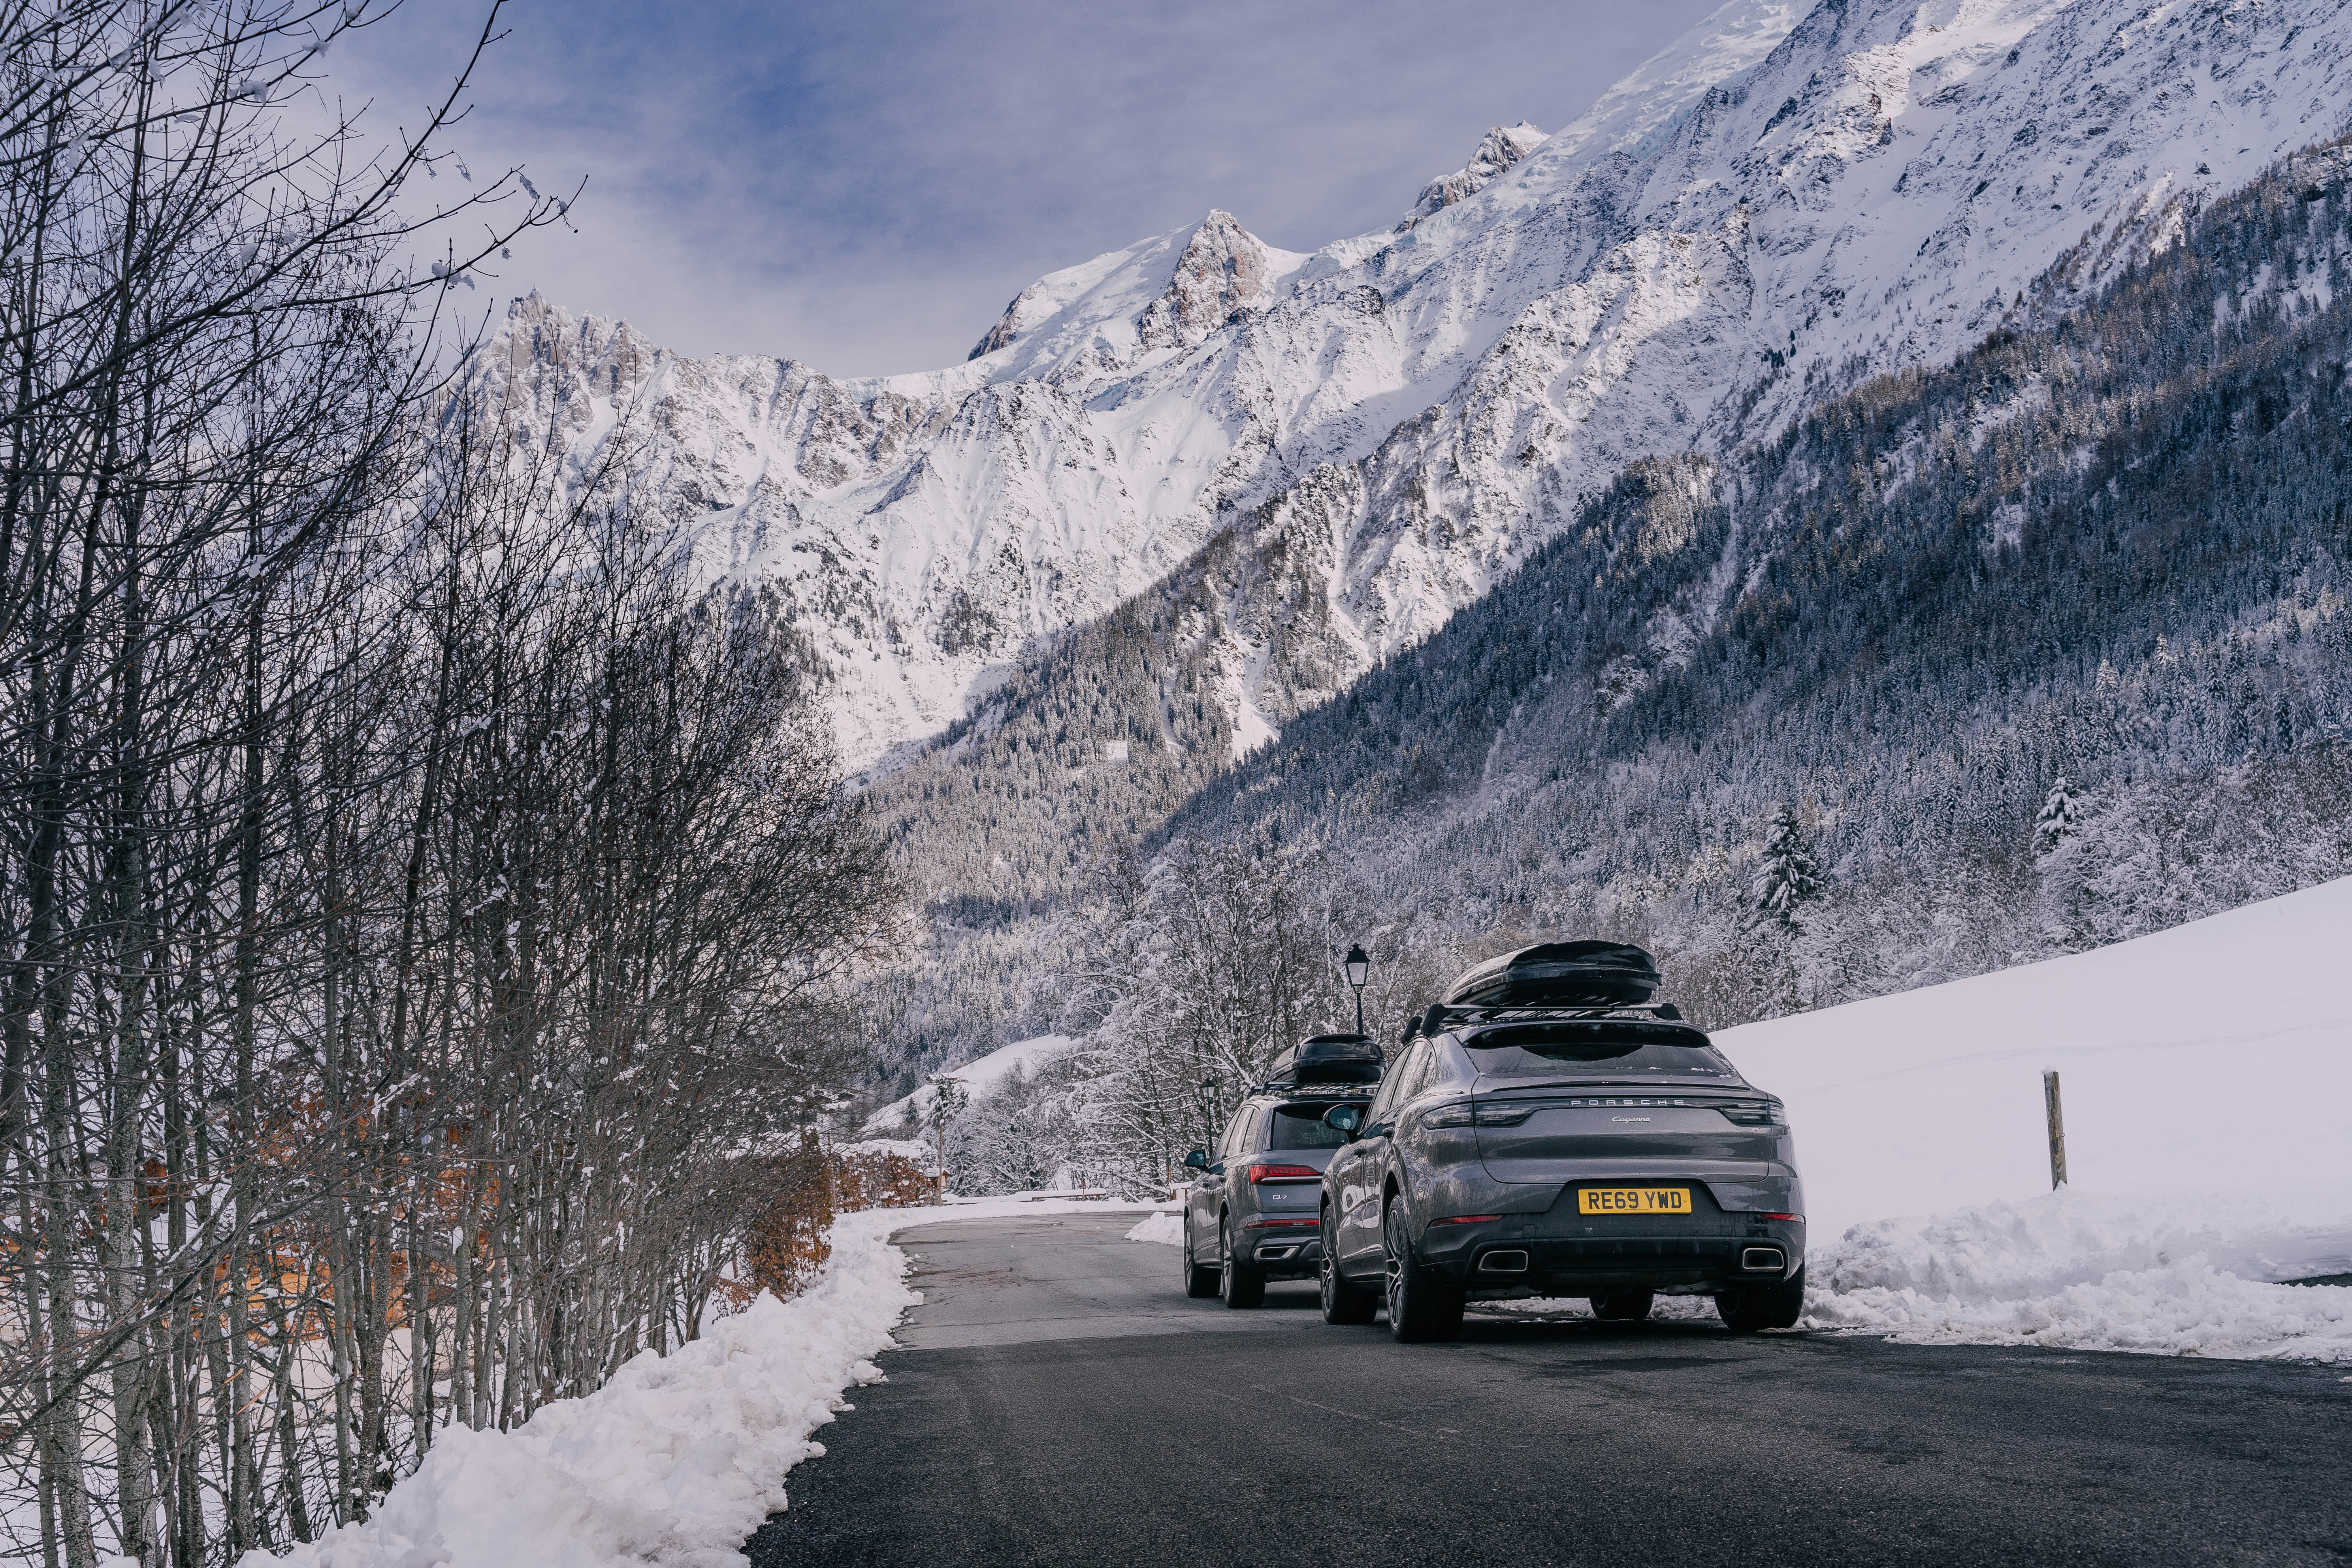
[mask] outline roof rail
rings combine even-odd
[[[1686,1023],[1675,1004],[1665,1002],[1556,1005],[1464,1006],[1434,1004],[1407,1024],[1402,1039],[1407,1042],[1419,1036],[1433,1036],[1454,1025],[1574,1020],[1637,1019]]]

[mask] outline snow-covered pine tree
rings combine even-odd
[[[1797,924],[1797,907],[1817,897],[1820,889],[1819,871],[1809,837],[1793,809],[1785,804],[1777,807],[1769,826],[1762,867],[1756,884],[1756,905],[1764,916],[1793,929]]]
[[[2032,847],[2036,861],[2044,860],[2078,830],[2078,807],[2067,780],[2062,775],[2056,779],[2035,821],[2032,832]]]

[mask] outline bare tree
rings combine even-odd
[[[479,183],[439,142],[461,110],[471,60],[418,132],[379,142],[317,90],[320,58],[380,14],[365,3],[44,0],[0,9],[0,1554],[82,1568],[116,1551],[148,1566],[216,1564],[361,1517],[447,1424],[501,1425],[599,1383],[628,1355],[691,1336],[803,1107],[846,1072],[838,987],[881,938],[894,897],[861,807],[844,793],[811,706],[811,663],[772,603],[700,587],[677,531],[634,503],[621,472],[572,473],[530,440],[444,319],[486,258],[563,210],[516,171]]]

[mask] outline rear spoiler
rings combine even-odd
[[[1675,1004],[1661,1002],[1634,1005],[1616,1004],[1582,1006],[1472,1006],[1434,1004],[1408,1023],[1400,1040],[1401,1046],[1421,1036],[1434,1036],[1456,1025],[1622,1019],[1629,1021],[1684,1022],[1683,1016]]]

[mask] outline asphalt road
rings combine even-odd
[[[926,1298],[880,1363],[887,1376],[818,1435],[829,1450],[790,1478],[790,1502],[745,1547],[756,1568],[980,1564],[1628,1564],[2352,1563],[2352,1383],[2336,1369],[2004,1349],[1902,1347],[1858,1337],[1796,1332],[1735,1338],[1714,1322],[1531,1323],[1473,1318],[1460,1344],[1404,1347],[1376,1328],[1324,1326],[1310,1286],[1276,1286],[1252,1312],[1182,1297],[1172,1247],[1123,1241],[1133,1214],[957,1222],[902,1232]]]

